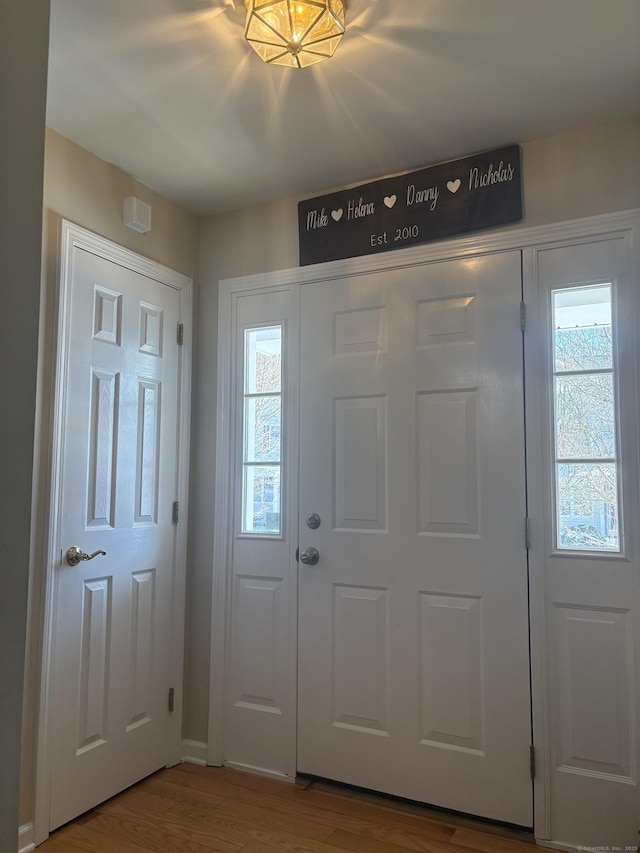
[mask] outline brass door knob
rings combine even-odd
[[[100,555],[106,556],[106,551],[102,550],[98,550],[90,554],[88,554],[82,551],[79,546],[71,546],[66,553],[66,562],[71,566],[77,566],[80,562],[91,560],[97,556]]]

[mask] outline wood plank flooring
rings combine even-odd
[[[41,853],[207,853],[393,853],[533,853],[534,844],[527,836],[447,818],[424,817],[418,807],[394,808],[388,801],[339,793],[316,786],[290,785],[229,769],[183,765],[161,771],[57,831],[37,850]]]

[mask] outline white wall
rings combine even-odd
[[[192,484],[194,510],[191,546],[191,588],[194,607],[188,640],[189,662],[188,738],[206,742],[209,686],[208,653],[210,622],[212,539],[215,470],[215,386],[217,307],[217,282],[222,279],[298,266],[297,198],[273,204],[208,219],[202,223],[200,249],[200,293],[198,375],[196,390],[193,452],[198,461]],[[640,119],[591,128],[551,138],[522,143],[525,217],[523,221],[511,227],[534,226],[640,207],[640,171],[637,164],[640,147]]]
[[[0,317],[0,397],[3,406],[0,421],[0,468],[3,484],[0,501],[0,851],[15,851],[18,837],[18,796],[20,765],[20,739],[26,626],[33,460],[33,440],[36,394],[36,364],[40,279],[40,251],[42,220],[42,179],[48,43],[49,3],[45,0],[11,0],[0,5],[0,286],[2,294]]]
[[[27,647],[22,748],[22,771],[20,805],[20,821],[22,825],[33,820],[34,785],[41,646],[42,600],[47,487],[53,359],[59,224],[61,218],[67,219],[142,255],[187,275],[197,281],[199,228],[197,218],[131,178],[120,170],[96,157],[53,131],[46,131],[44,182],[44,220],[36,431],[35,490],[38,500],[34,515],[34,555],[31,568],[29,633]],[[152,228],[148,234],[142,235],[124,226],[122,219],[123,197],[135,195],[152,206]],[[197,315],[197,285],[194,289]],[[38,252],[38,273],[41,266]]]

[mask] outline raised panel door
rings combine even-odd
[[[168,692],[171,672],[172,588],[174,573],[175,527],[172,522],[172,504],[176,496],[176,458],[178,439],[179,363],[176,332],[180,307],[180,291],[74,246],[69,299],[64,381],[62,469],[59,514],[60,563],[55,566],[55,612],[53,629],[51,802],[50,821],[51,830],[168,763]],[[101,549],[107,553],[70,567],[65,558],[66,549],[75,544],[88,554]]]
[[[515,252],[381,272],[301,287],[300,467],[299,548],[316,547],[321,557],[316,566],[300,565],[298,771],[527,827],[532,825],[532,790],[529,770],[530,716],[523,399],[520,254]],[[311,512],[320,515],[321,526],[311,531],[304,521]]]

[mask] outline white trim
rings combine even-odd
[[[217,766],[222,764],[223,756],[224,710],[224,679],[228,666],[227,658],[228,646],[227,640],[228,610],[227,598],[229,594],[227,571],[230,553],[232,508],[229,499],[231,479],[231,467],[232,435],[229,427],[231,375],[231,307],[226,290],[221,288],[219,296],[216,431],[216,469],[214,503],[214,523],[210,671],[209,682],[208,763]],[[223,308],[223,291],[227,299]]]
[[[180,422],[178,428],[178,482],[176,499],[180,501],[181,512],[175,540],[172,623],[172,668],[176,710],[171,718],[167,758],[167,765],[179,763],[181,759],[185,585],[188,518],[188,468],[190,429],[192,292],[194,284],[190,278],[133,252],[66,220],[61,220],[59,237],[58,292],[56,315],[54,386],[50,454],[50,483],[47,498],[48,521],[46,535],[43,616],[42,667],[40,690],[34,819],[35,844],[40,844],[49,837],[49,823],[52,729],[50,697],[55,593],[54,585],[55,575],[51,568],[58,560],[59,496],[62,472],[62,419],[65,394],[65,366],[68,359],[69,305],[74,249],[79,248],[178,290],[180,297],[180,321],[185,324],[184,345],[180,348],[179,383]]]
[[[31,853],[35,850],[34,831],[34,825],[30,822],[19,827],[18,838],[18,853]]]
[[[176,468],[177,477],[176,496],[180,508],[179,521],[176,527],[172,605],[172,663],[175,710],[171,717],[168,765],[179,764],[182,758],[181,744],[183,719],[184,679],[184,658],[186,621],[186,588],[189,508],[192,374],[193,338],[193,282],[189,278],[162,267],[175,280],[181,281],[179,322],[183,325],[182,344],[179,348],[178,441]],[[170,281],[163,281],[171,286]]]
[[[183,739],[182,744],[182,763],[186,763],[201,766],[207,766],[208,745],[205,743],[187,739]]]
[[[550,838],[551,832],[551,813],[549,771],[549,727],[548,708],[546,604],[544,577],[544,556],[538,553],[541,541],[538,519],[533,511],[543,504],[540,479],[527,476],[527,498],[530,523],[530,540],[528,554],[529,569],[530,621],[530,645],[532,696],[532,716],[533,738],[536,750],[536,776],[534,780],[534,829],[537,841]],[[540,419],[540,383],[527,381],[529,375],[540,371],[538,349],[535,343],[539,335],[537,310],[533,310],[533,303],[537,304],[537,255],[535,249],[529,248],[523,251],[523,300],[529,307],[524,343],[525,393],[525,424],[527,459],[529,464],[535,448],[540,448],[542,439]]]
[[[209,763],[221,763],[223,752],[223,721],[226,623],[228,591],[227,570],[230,536],[230,510],[226,501],[231,476],[230,467],[231,438],[229,417],[230,389],[230,351],[233,323],[233,298],[241,293],[267,291],[345,277],[469,256],[524,249],[523,275],[525,298],[535,276],[535,250],[545,246],[615,238],[636,229],[640,223],[640,208],[620,212],[529,228],[504,229],[499,232],[408,248],[386,253],[267,273],[221,280],[219,294],[219,341],[216,491],[214,541],[214,567],[211,648],[209,742]],[[544,575],[537,537],[539,533],[533,523],[530,556],[531,612],[531,649],[533,724],[537,763],[534,824],[538,844],[550,846],[550,794],[548,774],[549,737],[546,705]],[[534,395],[528,390],[527,441],[539,441],[533,412],[540,409],[531,404]],[[243,767],[251,772],[260,772],[260,768]],[[292,636],[292,656],[297,644]],[[569,846],[558,845],[557,849],[575,849]]]
[[[291,294],[289,328],[287,338],[288,354],[287,381],[289,385],[289,397],[286,409],[285,420],[288,447],[286,452],[289,467],[287,512],[291,534],[297,537],[299,528],[299,481],[300,367],[300,288],[293,288]],[[297,771],[298,716],[297,712],[298,690],[298,565],[291,547],[289,565],[289,612],[295,615],[289,621],[289,633],[288,640],[290,683],[288,699],[289,706],[293,709],[292,723],[287,742],[287,758],[284,765],[288,779],[294,783]]]
[[[280,772],[237,762],[230,761],[223,763],[226,767],[259,776],[291,784],[295,784],[295,775],[291,776]]]

